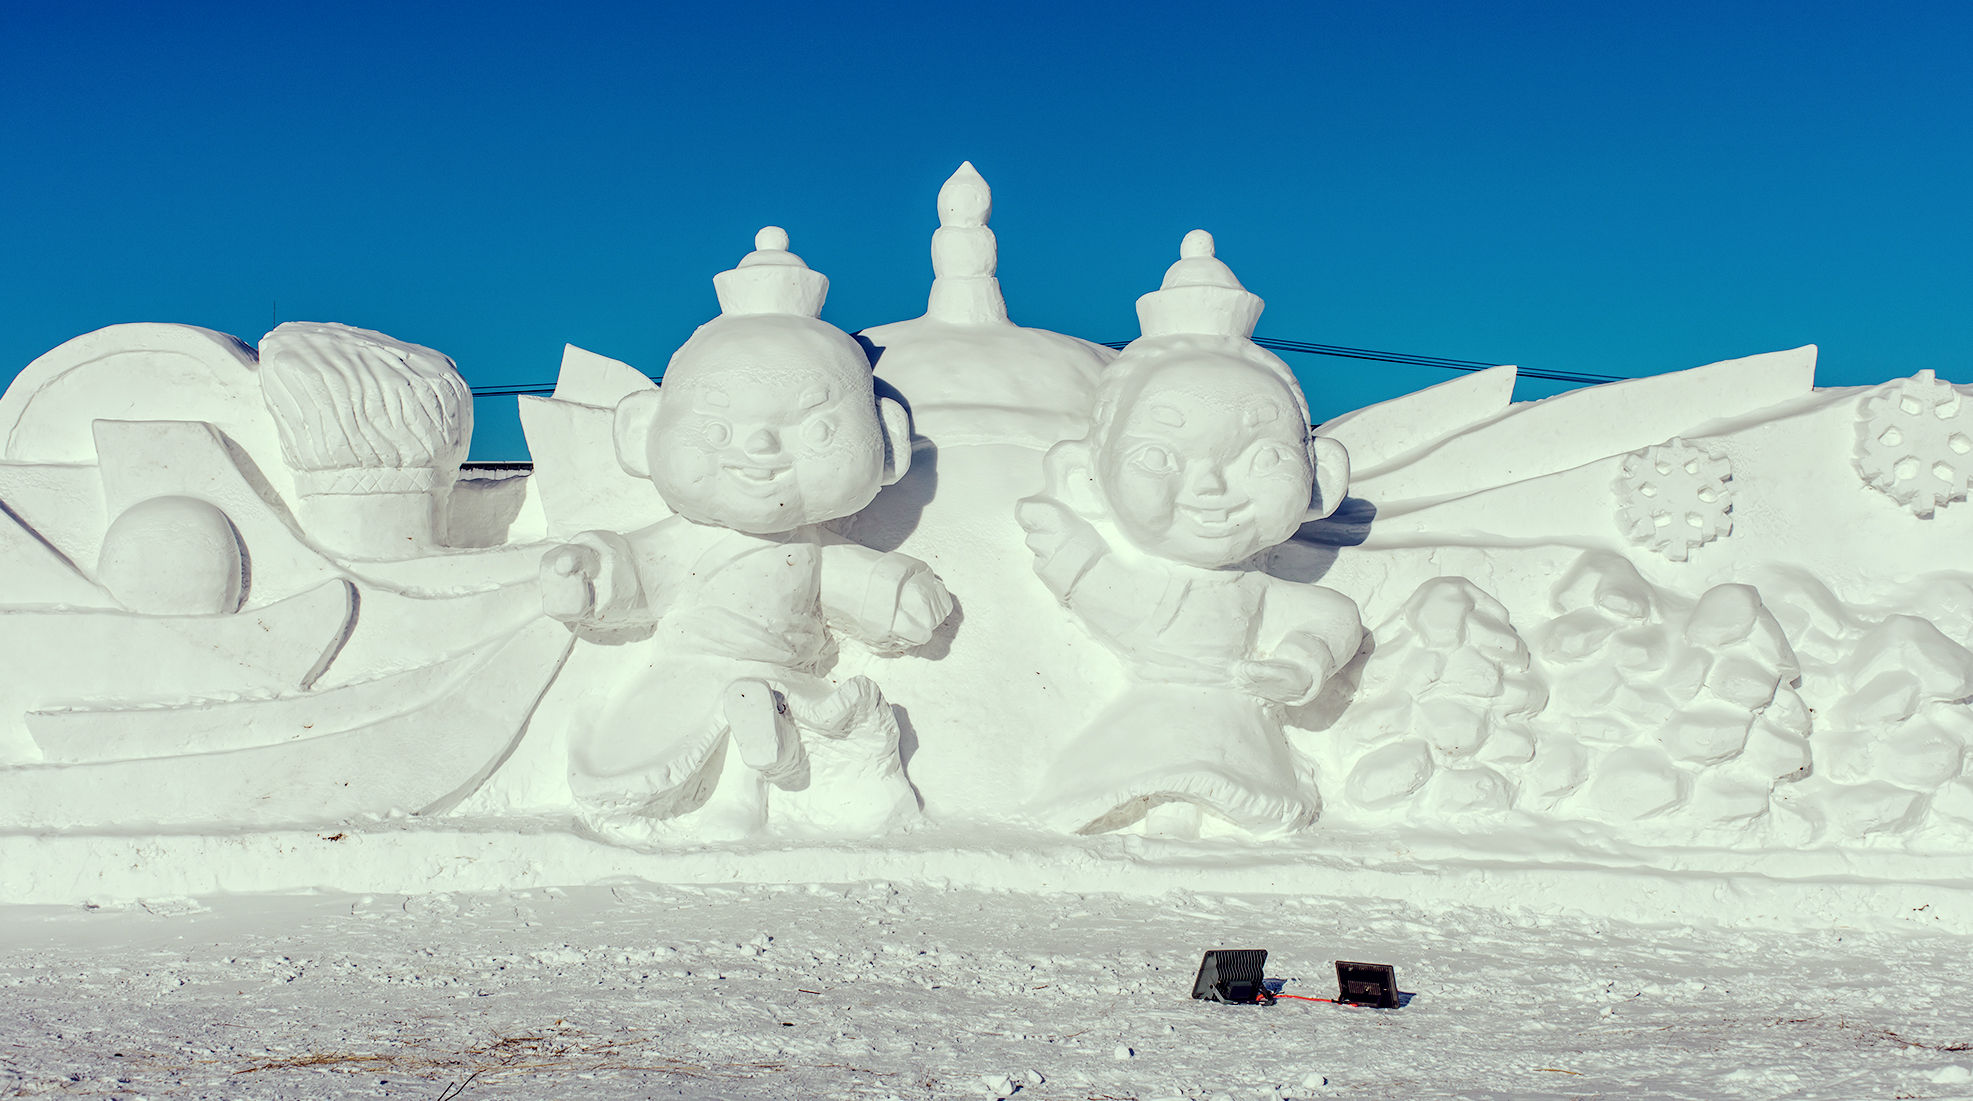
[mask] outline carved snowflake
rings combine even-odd
[[[1911,377],[1874,389],[1859,401],[1854,466],[1864,481],[1924,519],[1946,504],[1966,498],[1973,476],[1973,424],[1969,424],[1962,392],[1927,369]]]
[[[1732,487],[1727,484],[1733,475],[1727,458],[1676,438],[1625,456],[1615,489],[1620,503],[1616,518],[1620,528],[1634,543],[1656,550],[1672,561],[1686,561],[1693,548],[1731,533]]]

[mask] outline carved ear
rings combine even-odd
[[[1088,518],[1100,517],[1106,512],[1094,476],[1094,453],[1087,439],[1061,441],[1053,446],[1044,458],[1044,493],[1057,499],[1077,513]]]
[[[879,397],[878,402],[878,415],[886,449],[885,468],[882,485],[887,486],[895,484],[908,473],[912,460],[911,426],[908,412],[900,402],[888,397]]]
[[[1350,477],[1350,462],[1348,452],[1341,442],[1328,437],[1310,436],[1309,451],[1315,474],[1315,484],[1308,520],[1323,519],[1334,512],[1348,492]]]
[[[617,404],[613,420],[613,436],[618,463],[626,471],[641,478],[650,477],[649,440],[662,398],[661,387],[630,393]]]

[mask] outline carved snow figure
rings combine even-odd
[[[952,610],[949,595],[924,564],[906,555],[868,550],[818,526],[860,510],[909,466],[908,422],[901,406],[875,396],[867,359],[852,338],[818,319],[828,281],[788,251],[785,232],[769,227],[737,268],[714,277],[723,315],[700,328],[672,359],[662,388],[633,393],[616,407],[615,432],[620,463],[655,486],[675,515],[628,534],[592,530],[546,555],[541,568],[544,609],[599,644],[636,639],[643,669],[578,728],[571,745],[570,784],[591,822],[607,832],[639,832],[650,822],[695,812],[700,832],[741,834],[765,823],[769,785],[788,794],[776,800],[776,818],[833,830],[880,829],[916,807],[898,758],[896,721],[876,684],[860,676],[835,685],[818,674],[831,657],[831,627],[894,652],[924,644]]]
[[[1256,833],[1296,828],[1313,820],[1320,804],[1283,735],[1282,708],[1308,702],[1360,645],[1361,629],[1356,605],[1338,592],[1272,578],[1257,567],[1256,555],[1288,539],[1305,520],[1331,512],[1347,484],[1347,456],[1339,444],[1312,436],[1305,402],[1287,367],[1249,341],[1262,305],[1214,255],[1211,236],[1193,230],[1159,290],[1138,300],[1143,335],[1108,369],[1088,437],[1059,444],[1048,454],[1048,489],[1017,507],[1039,578],[1123,662],[1135,683],[1066,745],[1035,809],[1056,825],[1088,834],[1118,829],[1148,816],[1151,829],[1196,834],[1200,810]]]

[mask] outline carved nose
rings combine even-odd
[[[771,428],[761,427],[745,438],[743,446],[746,453],[752,456],[771,456],[779,453],[780,449],[779,437]]]
[[[1223,472],[1215,462],[1194,462],[1187,471],[1185,485],[1188,492],[1193,496],[1214,497],[1224,494],[1228,488]]]

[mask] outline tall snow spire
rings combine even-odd
[[[929,297],[927,318],[965,326],[1004,323],[1009,319],[997,278],[997,241],[987,222],[991,214],[991,188],[968,160],[942,185],[937,198],[941,226],[933,235],[931,248],[935,278]]]

